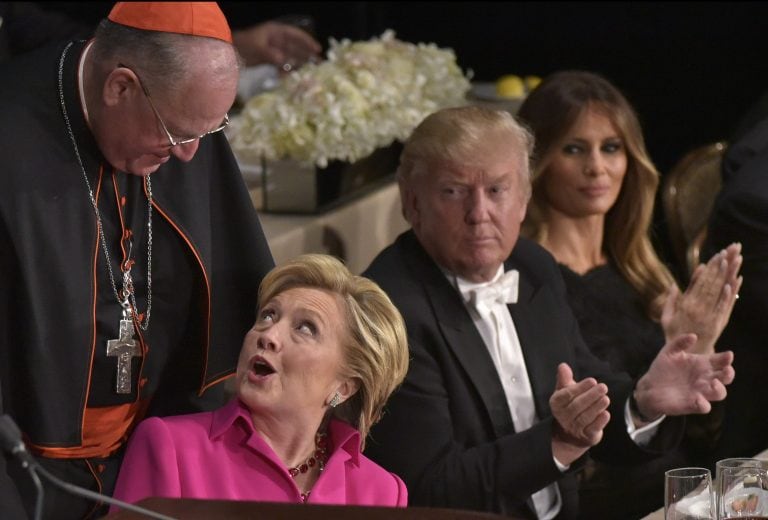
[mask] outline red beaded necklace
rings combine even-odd
[[[312,468],[316,466],[318,467],[320,472],[322,472],[328,459],[327,450],[327,433],[323,432],[318,432],[315,437],[315,449],[312,455],[303,463],[295,467],[288,468],[289,475],[294,478],[300,474],[306,473]],[[303,502],[306,502],[309,496],[310,490],[305,493],[301,493],[301,498]]]

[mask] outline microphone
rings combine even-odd
[[[103,502],[159,520],[177,520],[171,517],[98,493],[64,481],[60,479],[41,466],[37,460],[30,454],[21,438],[21,432],[13,419],[8,414],[1,414],[0,419],[0,444],[3,450],[19,460],[23,468],[27,469],[37,488],[37,493],[35,509],[35,520],[41,520],[44,491],[38,473],[51,483],[69,493],[94,501]]]
[[[9,415],[3,414],[0,417],[0,445],[2,445],[2,449],[20,460],[22,467],[28,470],[36,488],[35,520],[39,520],[42,510],[44,498],[44,489],[36,471],[39,466],[39,464],[27,450],[21,439],[21,433],[17,425]]]

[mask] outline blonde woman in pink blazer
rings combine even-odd
[[[379,287],[368,279],[352,275],[339,261],[325,255],[306,255],[273,270],[263,281],[260,289],[257,321],[245,337],[236,372],[237,397],[223,407],[211,412],[143,420],[132,436],[120,472],[114,496],[132,503],[151,496],[349,505],[407,506],[407,491],[402,481],[361,454],[370,426],[377,421],[387,398],[404,377],[409,363],[405,329],[400,314]]]

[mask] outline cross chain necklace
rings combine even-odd
[[[134,327],[132,317],[133,310],[138,310],[131,274],[130,245],[127,259],[123,264],[123,288],[118,291],[106,241],[99,209],[81,157],[68,115],[64,98],[63,77],[63,69],[66,56],[74,42],[70,42],[64,49],[59,62],[58,75],[58,91],[63,117],[75,154],[86,184],[90,200],[96,216],[98,233],[106,261],[109,276],[114,295],[122,309],[119,338],[107,341],[107,355],[118,357],[116,392],[122,394],[131,393],[131,358],[141,354],[134,338]],[[153,201],[150,176],[146,175],[148,206],[148,220],[147,225],[148,235],[147,258],[147,308],[145,318],[138,326],[146,332],[150,321],[151,302],[152,207]]]

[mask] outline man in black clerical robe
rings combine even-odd
[[[225,395],[221,382],[233,373],[244,335],[253,322],[258,284],[274,264],[258,219],[224,133],[210,133],[226,113],[206,113],[206,102],[188,98],[172,106],[173,83],[151,82],[139,59],[125,51],[121,60],[99,58],[89,45],[94,41],[55,45],[23,55],[0,66],[0,268],[0,376],[4,411],[17,421],[28,447],[46,468],[68,482],[109,494],[117,474],[120,456],[135,424],[144,416],[178,414],[220,406]],[[125,173],[107,161],[104,143],[108,134],[116,147],[157,143],[159,168],[150,175]],[[115,292],[124,289],[123,276],[130,267],[134,297],[130,302],[137,354],[120,361],[107,353],[108,341],[118,339],[124,310]],[[97,506],[46,485],[46,518],[81,518]],[[31,479],[17,463],[9,460],[7,470],[31,514],[36,493]],[[194,136],[188,145],[171,146],[169,130]],[[202,107],[201,120],[184,119],[189,106]],[[118,104],[131,102],[120,117],[106,117]],[[217,18],[226,52],[228,25]],[[107,75],[104,89],[93,87],[99,72]],[[234,100],[236,80],[225,85]],[[118,82],[115,92],[108,91],[113,80]],[[228,98],[217,102],[226,111]],[[164,15],[163,22],[182,18]],[[121,391],[119,366],[125,379]],[[151,32],[138,27],[140,37]],[[189,9],[205,8],[190,2]],[[92,201],[98,204],[98,219]]]

